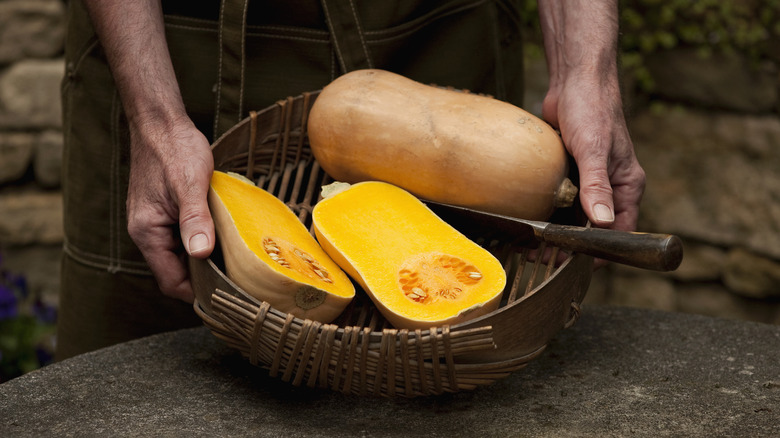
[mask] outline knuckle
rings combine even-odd
[[[146,233],[146,227],[143,222],[143,221],[139,219],[137,215],[129,215],[128,218],[127,229],[128,233],[134,242],[138,243],[142,239]]]
[[[187,228],[199,228],[211,221],[211,217],[207,205],[198,205],[198,206],[180,210],[179,222],[182,229]]]

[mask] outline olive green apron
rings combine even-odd
[[[512,0],[399,0],[395,1],[315,0],[262,1],[232,0],[193,2],[189,0],[163,0],[167,42],[188,114],[211,142],[253,110],[262,109],[282,98],[321,88],[346,71],[363,68],[380,68],[395,71],[417,80],[486,93],[522,105],[522,58],[518,9]],[[200,324],[189,305],[161,295],[142,256],[127,234],[125,204],[129,167],[129,134],[121,105],[106,60],[81,1],[72,0],[69,6],[69,26],[66,44],[66,73],[62,83],[63,104],[65,237],[58,328],[58,359],[153,333]]]

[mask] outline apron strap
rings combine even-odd
[[[249,0],[222,0],[219,19],[219,45],[218,76],[216,86],[214,132],[214,139],[216,139],[229,129],[240,121],[243,110],[243,100],[245,63],[246,19]]]
[[[214,128],[214,140],[218,138],[241,120],[244,109],[243,97],[245,81],[246,51],[246,33],[247,13],[249,0],[222,0],[219,19],[219,45],[218,76],[216,86]],[[333,48],[340,65],[342,72],[374,67],[353,0],[321,0],[328,27],[330,31]]]
[[[331,36],[332,44],[343,73],[354,70],[366,68],[373,68],[373,64],[368,46],[365,40],[359,17],[353,0],[321,0],[324,13]]]

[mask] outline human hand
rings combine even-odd
[[[637,160],[622,111],[622,104],[616,78],[589,78],[585,75],[570,75],[564,82],[551,88],[543,101],[543,119],[560,130],[564,144],[576,161],[580,176],[580,198],[583,209],[590,220],[596,226],[631,231],[636,229],[641,198],[645,188],[645,174]]]
[[[194,298],[186,264],[186,254],[200,258],[209,256],[215,246],[214,227],[207,204],[207,194],[213,169],[213,159],[207,139],[199,132],[188,118],[184,117],[171,126],[162,126],[158,123],[131,124],[131,162],[127,204],[129,234],[141,251],[154,275],[163,294],[191,303]]]

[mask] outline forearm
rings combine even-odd
[[[131,160],[127,197],[127,231],[146,259],[164,294],[191,302],[193,295],[186,266],[180,250],[182,246],[191,256],[206,257],[211,253],[215,242],[213,226],[206,199],[214,162],[207,139],[196,128],[186,113],[166,42],[160,0],[83,0],[87,7],[111,69],[129,123]]]
[[[644,172],[636,159],[624,116],[617,67],[618,8],[615,0],[539,0],[540,17],[549,72],[550,86],[543,102],[542,113],[545,120],[559,129],[566,148],[575,159],[579,171],[580,201],[586,214],[596,226],[608,226],[619,229],[632,230],[636,228],[639,204],[645,183]]]
[[[550,78],[550,88],[554,90],[560,87],[573,75],[581,76],[585,79],[607,86],[617,84],[617,67],[616,62],[618,22],[618,8],[615,0],[539,0],[539,11]]]
[[[136,125],[157,124],[172,124],[186,115],[166,43],[160,0],[84,0],[106,55],[128,118],[129,122]]]

